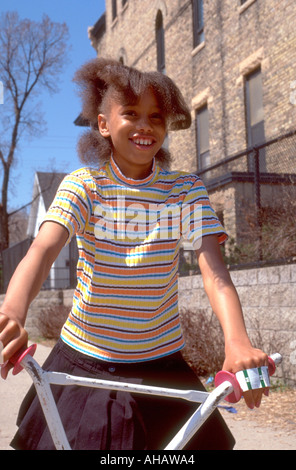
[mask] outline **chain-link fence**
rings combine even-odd
[[[223,199],[223,194],[231,188],[232,192],[233,204],[228,204],[234,215],[231,224],[225,227],[230,235],[225,248],[225,257],[228,264],[264,263],[291,262],[296,261],[296,131],[294,131],[262,144],[246,150],[217,163],[198,173],[204,182],[213,200],[218,197]],[[227,220],[227,208],[221,211],[223,221]]]
[[[74,237],[69,244],[67,258],[62,260],[58,265],[54,264],[51,268],[48,277],[42,285],[42,290],[55,289],[73,289],[76,285],[76,269],[78,258],[78,253],[76,240]],[[16,268],[27,252],[33,240],[32,238],[28,238],[17,244],[5,250],[3,250],[1,254],[3,263],[3,273],[0,272],[0,294],[5,293],[11,278]]]
[[[243,151],[213,165],[202,171],[198,172],[209,192],[211,199],[221,201],[225,196],[226,192],[230,193],[227,202],[218,213],[229,236],[229,240],[225,246],[225,260],[228,265],[237,265],[242,266],[266,263],[281,263],[296,262],[296,130],[263,144]],[[60,287],[74,287],[76,280],[76,265],[77,257],[76,249],[70,254],[68,266],[62,269],[57,269],[52,279],[48,279],[44,284],[44,289]],[[196,259],[194,253],[190,251],[182,250],[179,271],[181,276],[197,272]],[[16,263],[7,261],[1,291],[5,290],[11,274],[11,269],[15,267]],[[16,257],[15,247],[8,249],[10,257]]]

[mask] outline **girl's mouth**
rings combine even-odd
[[[131,141],[136,145],[142,147],[148,148],[152,146],[155,142],[155,140],[151,138],[143,137],[135,137],[137,138],[132,138]]]

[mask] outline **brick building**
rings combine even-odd
[[[90,42],[100,56],[109,56],[144,70],[159,70],[169,75],[181,89],[192,111],[193,122],[189,130],[170,133],[168,140],[173,160],[173,167],[190,172],[201,172],[207,167],[255,145],[270,140],[295,129],[296,105],[296,4],[293,0],[107,0],[105,13],[89,31]],[[246,200],[254,201],[254,184],[250,182],[249,176],[254,170],[250,157],[238,161],[235,173],[226,166],[220,171],[218,180],[215,171],[203,173],[213,204],[229,233],[236,239],[243,233],[240,209]],[[274,188],[276,180],[274,176],[282,173],[295,175],[295,158],[289,160],[283,171],[281,159],[269,152],[262,151],[260,155],[260,172],[263,176],[271,173],[275,179],[267,178],[262,190],[263,203],[267,205],[278,198]]]

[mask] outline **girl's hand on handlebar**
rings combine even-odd
[[[0,357],[1,377],[5,380],[7,376],[9,371],[13,366],[8,360],[18,351],[26,346],[28,339],[28,335],[26,331],[20,323],[16,320],[9,317],[5,314],[0,312],[0,347],[2,350]]]
[[[268,366],[268,355],[259,349],[254,348],[250,345],[238,342],[231,344],[231,347],[226,348],[226,356],[223,369],[233,373],[234,374],[242,370],[244,370],[264,366]],[[251,409],[260,406],[262,397],[263,394],[268,395],[268,388],[261,388],[244,392],[243,395],[246,405]]]

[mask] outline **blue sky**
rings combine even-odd
[[[75,72],[85,61],[96,57],[95,51],[92,47],[88,38],[87,28],[95,24],[105,9],[105,0],[53,0],[49,1],[41,0],[1,0],[1,12],[12,11],[17,11],[21,18],[28,18],[39,22],[42,18],[43,14],[47,14],[53,22],[66,22],[69,30],[71,49],[69,56],[69,62],[60,76],[59,93],[52,95],[43,92],[36,100],[41,103],[47,130],[42,137],[28,140],[22,140],[17,155],[17,162],[12,172],[9,194],[9,210],[15,210],[31,200],[32,194],[34,175],[36,171],[49,171],[70,172],[82,166],[78,159],[76,149],[77,141],[83,130],[72,123],[80,113],[80,100],[76,92],[72,79]],[[5,89],[4,92],[4,104],[0,106],[5,106]]]

